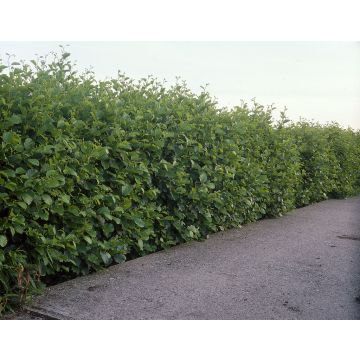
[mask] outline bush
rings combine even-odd
[[[74,276],[83,275],[101,268],[187,241],[204,239],[209,233],[233,227],[268,216],[279,216],[293,208],[331,197],[344,197],[358,193],[360,188],[360,133],[343,129],[335,124],[324,126],[308,123],[272,123],[272,108],[265,108],[255,103],[251,108],[244,104],[231,110],[221,109],[206,91],[196,96],[182,82],[168,89],[151,77],[135,82],[121,74],[114,80],[96,82],[93,73],[77,74],[66,52],[55,56],[51,64],[41,60],[6,67],[0,63],[0,312],[24,301],[28,295],[36,292],[44,286]]]

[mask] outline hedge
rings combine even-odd
[[[221,108],[206,91],[194,95],[183,82],[168,88],[151,77],[136,82],[121,74],[114,80],[96,81],[93,72],[77,73],[68,53],[62,52],[49,61],[41,58],[36,61],[0,65],[0,312],[10,309],[49,284],[90,272],[187,241],[204,239],[210,233],[234,227],[269,216],[280,216],[291,209],[331,197],[341,198],[360,193],[360,131],[345,129],[336,124],[321,125],[307,122],[288,122],[283,115],[277,123],[273,119],[273,108],[246,104],[231,109]]]

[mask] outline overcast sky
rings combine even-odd
[[[216,97],[222,106],[231,106],[239,104],[241,100],[249,101],[254,98],[263,105],[275,104],[278,109],[288,108],[288,116],[296,121],[300,118],[313,119],[322,123],[337,121],[342,125],[360,129],[360,43],[350,42],[65,42],[0,42],[0,58],[6,59],[6,52],[16,55],[17,59],[33,59],[36,53],[42,55],[58,49],[58,44],[70,44],[69,50],[81,69],[92,67],[98,78],[116,77],[118,69],[134,78],[140,78],[152,74],[161,80],[166,79],[171,85],[177,76],[187,81],[190,88],[199,93],[201,85],[209,84],[208,91]]]

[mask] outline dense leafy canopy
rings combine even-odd
[[[276,124],[272,118],[272,108],[265,108],[255,103],[250,107],[245,104],[230,110],[220,108],[206,91],[198,95],[191,92],[183,82],[168,88],[151,77],[136,82],[120,74],[116,80],[96,81],[92,72],[77,74],[67,52],[62,52],[50,62],[41,59],[27,63],[0,66],[0,311],[22,301],[45,284],[92,271],[183,242],[205,238],[209,233],[230,228],[268,216],[279,216],[293,208],[332,197],[345,197],[358,193],[360,188],[360,134],[349,129],[345,130],[335,124],[324,126],[308,122],[288,123],[283,116]]]

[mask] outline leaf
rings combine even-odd
[[[12,115],[9,120],[9,122],[11,125],[15,125],[23,123],[22,122],[22,120],[20,115]]]
[[[8,199],[9,195],[7,193],[1,192],[0,193],[0,198],[1,200],[5,200]]]
[[[46,187],[49,188],[55,188],[61,186],[61,184],[57,179],[53,178],[48,178],[45,182]]]
[[[204,172],[203,171],[200,175],[200,181],[203,183],[207,181],[207,174]]]
[[[65,126],[65,121],[62,119],[60,119],[57,123],[57,127],[60,128],[66,127]]]
[[[52,212],[57,214],[61,216],[65,215],[64,214],[64,210],[63,206],[59,204],[56,204],[52,206],[51,211]]]
[[[24,142],[24,147],[27,151],[34,143],[33,140],[30,138],[26,138],[26,140]]]
[[[110,223],[105,223],[103,226],[103,230],[106,237],[109,237],[114,230],[114,225]]]
[[[21,196],[24,201],[27,205],[30,205],[33,200],[33,199],[32,195],[28,193],[23,193],[25,194],[21,194],[23,195]]]
[[[14,177],[15,177],[15,171],[11,169],[5,169],[7,170],[0,171],[0,174],[2,174],[9,178]]]
[[[5,188],[6,188],[13,191],[17,188],[17,184],[13,182],[6,182],[5,186],[4,184]]]
[[[58,172],[55,170],[51,169],[47,171],[46,174],[47,177],[53,177],[58,175]]]
[[[84,240],[89,244],[92,244],[92,238],[88,236],[84,236]]]
[[[27,208],[27,204],[25,202],[19,201],[17,204],[23,209],[25,210]]]
[[[139,239],[138,240],[138,245],[141,251],[142,249],[143,251],[143,240]]]
[[[125,255],[121,254],[116,254],[112,256],[114,257],[112,258],[116,261],[115,262],[119,264],[120,263],[124,262],[126,259]]]
[[[121,222],[121,220],[119,218],[111,216],[111,221],[112,220],[117,224],[119,225]],[[110,220],[110,217],[108,217],[109,218]]]
[[[13,223],[15,223],[23,225],[25,224],[25,219],[23,215],[19,214],[15,215],[12,219]]]
[[[122,205],[124,210],[128,209],[132,206],[132,202],[131,198],[126,198],[123,203],[123,205]]]
[[[74,206],[70,206],[68,209],[69,212],[75,216],[79,216],[79,212],[78,208]]]
[[[48,211],[47,211],[43,209],[42,208],[39,212],[38,210],[38,216],[42,219],[47,221],[49,219],[49,215]]]
[[[5,145],[9,144],[11,145],[15,145],[19,143],[20,139],[19,135],[11,131],[7,131],[9,132],[4,132],[2,137]]]
[[[110,215],[110,211],[108,207],[103,207],[97,210],[97,212],[98,214],[106,216]]]
[[[109,265],[111,262],[112,257],[111,256],[108,252],[100,252],[100,255],[105,265]]]
[[[47,194],[43,194],[45,195],[42,195],[42,198],[44,202],[48,205],[51,205],[53,202],[52,198]]]
[[[122,195],[127,196],[132,191],[132,187],[130,185],[126,184],[127,185],[123,185],[121,189],[122,193]]]
[[[141,228],[143,228],[145,225],[144,221],[140,218],[136,217],[135,219],[134,217],[134,221],[136,224],[137,225]]]
[[[12,138],[13,134],[10,130],[9,132],[4,132],[2,137],[3,141],[5,144],[10,143]]]
[[[20,167],[18,167],[15,171],[16,174],[25,174],[26,172],[24,168]]]
[[[39,161],[36,159],[30,158],[32,159],[28,159],[28,162],[33,165],[35,166],[39,166]]]
[[[68,174],[74,176],[78,176],[75,170],[71,168],[67,167],[66,166],[63,172],[64,174]]]
[[[70,204],[70,196],[66,194],[62,194],[60,197],[63,202],[67,204]]]
[[[7,237],[3,235],[0,235],[0,247],[5,247],[7,243]]]

